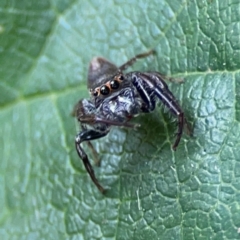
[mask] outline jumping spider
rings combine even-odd
[[[138,127],[141,125],[129,123],[129,120],[140,113],[148,113],[154,110],[157,100],[163,103],[178,119],[178,130],[176,135],[176,139],[172,147],[174,151],[179,144],[186,121],[184,113],[166,84],[161,74],[157,72],[136,72],[122,73],[138,59],[146,57],[153,53],[152,49],[151,51],[137,55],[119,67],[105,59],[100,57],[93,58],[90,64],[88,74],[88,87],[91,96],[90,100],[84,99],[80,100],[75,107],[75,115],[80,123],[83,131],[76,135],[75,142],[76,149],[79,156],[82,160],[89,175],[94,183],[102,193],[105,189],[101,186],[96,178],[90,162],[87,155],[81,146],[82,142],[87,141],[89,146],[94,149],[89,140],[94,140],[106,136],[109,132],[112,126],[120,126],[132,128]]]

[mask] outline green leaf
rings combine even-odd
[[[240,225],[240,39],[240,0],[225,1],[207,0],[124,1],[120,0],[112,1],[65,1],[1,0],[0,5],[0,110],[1,127],[0,150],[0,239],[175,239],[239,239]],[[94,166],[96,175],[102,185],[108,188],[106,195],[102,195],[93,184],[75,150],[74,138],[79,129],[78,123],[70,116],[74,106],[79,99],[89,97],[86,85],[88,62],[95,56],[102,56],[120,65],[135,55],[154,48],[158,54],[137,62],[132,69],[143,71],[154,70],[173,77],[186,79],[184,84],[169,84],[173,93],[179,101],[189,122],[193,125],[193,137],[184,135],[176,152],[171,149],[176,129],[173,118],[159,106],[153,113],[139,116],[135,121],[143,126],[137,131],[114,127],[108,136],[93,142],[101,160],[101,167]],[[92,161],[91,151],[83,145]]]

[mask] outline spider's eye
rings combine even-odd
[[[111,82],[110,80],[110,85],[112,89],[118,89],[120,84],[119,83],[117,80],[112,80]]]
[[[108,95],[110,92],[110,90],[108,86],[104,85],[100,88],[100,93],[103,95]]]
[[[93,96],[97,97],[95,96],[98,96],[98,91],[96,90],[94,90],[93,95]]]
[[[125,79],[124,78],[123,75],[120,75],[119,77],[119,81],[120,79],[121,81]]]

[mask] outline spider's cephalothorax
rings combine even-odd
[[[111,126],[136,127],[140,125],[129,123],[129,120],[140,113],[146,113],[154,110],[156,101],[160,101],[164,105],[178,118],[178,129],[176,139],[172,147],[174,151],[179,144],[186,121],[182,110],[164,80],[162,75],[157,72],[132,72],[124,74],[123,71],[133,64],[137,59],[145,57],[153,53],[152,51],[138,55],[131,59],[120,67],[115,66],[115,65],[103,58],[98,57],[93,59],[90,64],[88,75],[88,86],[91,96],[90,100],[83,99],[79,101],[75,108],[75,114],[82,127],[82,131],[76,136],[75,141],[76,149],[85,166],[86,169],[93,181],[101,192],[105,190],[99,183],[95,176],[93,169],[85,152],[81,147],[81,143],[85,141],[92,147],[89,141],[103,137],[109,133]]]

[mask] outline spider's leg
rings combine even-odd
[[[177,136],[175,142],[172,147],[174,151],[177,147],[180,141],[182,135],[185,122],[184,112],[183,111],[179,105],[176,99],[169,89],[167,85],[168,84],[165,84],[164,80],[160,78],[157,78],[155,89],[155,93],[162,103],[169,108],[172,113],[178,117],[178,130],[176,134]],[[162,84],[158,84],[158,80],[160,83]]]
[[[80,117],[79,120],[82,124],[85,123],[92,125],[93,125],[97,123],[101,123],[114,126],[126,127],[131,128],[135,128],[140,127],[140,124],[136,124],[132,123],[119,121],[115,120],[110,120],[100,117],[97,116],[97,115],[91,114],[93,115],[85,115]]]
[[[140,54],[137,55],[129,60],[118,68],[120,69],[118,70],[123,71],[125,70],[132,65],[139,59],[144,58],[152,54],[154,54],[154,50],[150,50],[150,51]]]
[[[100,164],[101,160],[99,159],[98,154],[93,145],[90,141],[87,141],[87,144],[90,149],[91,149],[94,159],[94,165],[99,166],[100,166]]]
[[[133,75],[132,79],[132,83],[136,89],[138,93],[144,102],[145,104],[144,108],[142,110],[145,112],[149,112],[154,110],[155,108],[155,102],[154,95],[154,91],[151,90],[151,92],[147,91],[150,89],[146,88],[146,87],[142,80],[137,77],[138,76]]]
[[[98,158],[98,154],[94,147],[90,141],[87,141],[88,146],[91,150],[94,158],[94,161],[95,165],[99,166],[100,162],[100,159]],[[86,126],[85,125],[81,123],[80,126],[81,124],[81,129],[83,130],[87,130]]]
[[[182,135],[185,122],[184,112],[183,112],[176,99],[169,89],[168,86],[162,78],[160,74],[156,73],[157,72],[148,73],[132,72],[134,73],[130,73],[133,83],[136,86],[140,86],[137,89],[143,99],[146,98],[149,103],[151,103],[151,98],[152,94],[156,96],[173,114],[178,117],[178,127],[177,136],[175,141],[172,147],[175,151],[180,141]]]
[[[95,176],[94,171],[89,160],[87,155],[81,146],[81,143],[85,141],[88,141],[100,138],[105,136],[108,132],[108,130],[101,132],[96,130],[91,130],[84,130],[75,136],[75,144],[77,152],[79,156],[82,160],[86,169],[90,176],[92,180],[99,190],[103,193],[104,191],[104,189],[99,183]]]
[[[174,112],[169,106],[169,108],[172,112],[174,114],[178,116],[180,115],[176,114],[178,112],[182,112],[183,114],[183,111],[178,103],[178,102],[174,96],[169,89],[167,84],[165,83],[165,79],[171,82],[178,83],[184,83],[184,80],[179,78],[179,79],[168,77],[164,76],[157,72],[154,72],[155,77],[159,79],[163,84],[164,88],[166,88],[166,91],[170,94],[174,104],[176,111]],[[192,136],[192,130],[191,126],[188,122],[184,116],[183,123],[184,126],[185,124],[185,131],[187,135]],[[151,75],[152,75],[151,71],[150,74]]]
[[[98,123],[102,123],[114,126],[126,127],[131,128],[137,129],[136,128],[140,127],[140,124],[138,124],[126,122],[117,121],[105,119],[97,117],[96,118],[95,122]]]
[[[164,81],[166,80],[170,82],[181,84],[184,83],[184,79],[180,78],[170,77],[158,72],[154,72],[152,71],[148,73],[152,74],[153,74],[157,76],[162,79],[164,79]],[[145,72],[147,73],[149,72]]]

